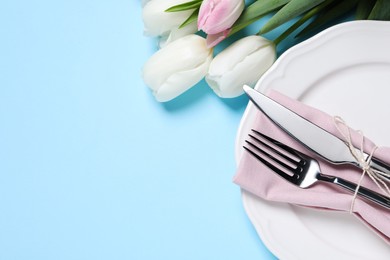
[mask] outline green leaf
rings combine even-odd
[[[368,19],[373,20],[390,20],[390,5],[388,0],[377,0],[371,12],[368,17]]]
[[[231,29],[230,35],[231,34],[233,34],[248,26],[249,25],[258,20],[265,15],[283,6],[289,2],[291,0],[258,0],[245,8],[243,12],[239,18],[235,23]]]
[[[310,0],[312,1],[304,0],[292,0],[282,8],[272,17],[270,19],[262,28],[260,33],[262,34],[268,32],[290,20],[300,15],[314,7],[323,2],[325,0]]]
[[[356,20],[363,20],[367,19],[375,3],[375,0],[360,0],[357,7],[355,17]]]
[[[274,44],[277,45],[293,32],[310,19],[314,16],[320,12],[334,1],[336,0],[325,0],[324,2],[318,5],[307,12],[297,21],[284,32],[276,39],[274,40]]]
[[[192,1],[184,3],[177,5],[171,7],[164,11],[167,12],[176,12],[190,10],[199,8],[202,2],[202,0],[195,0],[193,1]]]
[[[197,20],[198,16],[199,8],[197,8],[183,23],[179,26],[179,30],[180,29],[193,22]]]
[[[322,13],[299,33],[295,37],[300,37],[325,24],[346,14],[358,5],[358,0],[347,0],[345,1],[338,2],[334,5],[333,5]]]

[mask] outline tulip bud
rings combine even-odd
[[[192,14],[193,10],[184,11],[176,12],[166,12],[164,11],[173,6],[187,2],[189,0],[149,0],[145,5],[142,13],[144,25],[144,30],[146,35],[153,36],[161,36],[169,34],[173,29],[176,29]]]
[[[237,41],[218,54],[213,60],[210,65],[208,73],[206,76],[206,81],[218,96],[228,98],[236,97],[243,93],[242,85],[254,85],[268,68],[272,65],[276,58],[276,54],[275,45],[270,41],[260,36],[256,36],[248,36]]]
[[[203,37],[194,34],[185,36],[174,41],[156,52],[146,63],[143,70],[143,78],[145,83],[152,89],[153,93],[158,101],[163,102],[168,101],[183,93],[201,80],[206,74],[210,63],[212,59],[212,50],[207,48],[206,41]]]
[[[169,33],[162,35],[159,40],[159,47],[162,48],[171,42],[175,40],[190,34],[194,34],[197,30],[196,23],[194,22],[187,25],[182,28],[176,28],[172,29]]]
[[[245,3],[244,0],[203,0],[200,9],[198,17],[198,29],[203,31],[208,34],[216,34],[224,31],[232,27],[234,23],[239,17],[245,7]]]
[[[151,0],[141,0],[141,3],[142,7],[143,7]]]

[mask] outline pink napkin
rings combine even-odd
[[[256,159],[249,153],[244,151],[234,178],[234,182],[242,188],[266,200],[273,201],[284,202],[304,206],[330,210],[346,211],[350,211],[353,198],[353,194],[335,185],[321,182],[319,182],[310,188],[306,189],[302,189],[286,181],[273,172]],[[336,166],[325,161],[299,143],[288,135],[263,114],[260,110],[256,109],[256,118],[251,129],[257,130],[318,160],[322,173],[341,177],[347,180],[357,183],[361,177],[363,171],[358,168],[350,165]],[[361,199],[357,197],[354,202],[353,210],[352,214],[364,222],[370,228],[390,244],[390,210]],[[342,139],[343,136],[337,128],[333,117],[321,111],[285,96],[280,93],[275,91],[270,91],[268,96],[287,107],[293,111]],[[386,147],[380,147],[374,152],[374,156],[383,161],[390,162],[390,148]],[[361,185],[376,191],[382,193],[375,183],[366,175],[361,183]],[[362,136],[357,131],[351,130],[352,141],[355,147],[360,147]],[[375,144],[365,137],[364,140],[364,151],[369,153],[374,149]]]

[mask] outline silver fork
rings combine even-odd
[[[245,141],[247,145],[243,145],[245,149],[256,158],[273,171],[280,176],[291,183],[303,188],[309,188],[315,183],[319,181],[335,184],[353,193],[354,193],[358,185],[356,184],[338,177],[323,174],[318,163],[315,159],[308,156],[292,148],[257,131],[252,129],[252,133],[249,134],[249,139]],[[390,198],[364,187],[360,186],[356,194],[370,201],[378,204],[386,208],[390,209]]]

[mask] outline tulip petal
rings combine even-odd
[[[249,56],[240,63],[235,66],[234,70],[230,71],[219,78],[218,84],[212,83],[210,85],[217,95],[221,96],[219,97],[230,98],[235,97],[243,94],[242,86],[245,85],[253,86],[259,79],[268,69],[272,65],[274,61],[274,57],[263,52],[259,52]],[[213,80],[206,77],[208,83]],[[260,59],[262,62],[258,62]]]
[[[165,82],[159,89],[153,91],[153,94],[158,102],[166,102],[171,100],[180,95],[192,87],[196,84],[203,79],[207,72],[210,63],[212,59],[211,54],[206,60],[206,61],[195,68],[191,70],[184,71],[180,71],[170,76]],[[184,82],[183,79],[187,79]]]
[[[207,0],[204,0],[200,8],[198,16],[198,30],[201,30],[205,25],[209,16],[211,15],[213,0],[211,0],[211,2]]]
[[[159,40],[159,47],[162,48],[173,41],[183,37],[187,35],[194,34],[197,30],[196,23],[192,23],[182,28],[180,28],[172,29],[168,34],[164,35],[163,34]]]
[[[169,33],[173,29],[177,28],[190,16],[192,12],[191,10],[178,12],[165,12],[166,9],[175,5],[180,4],[187,2],[187,0],[149,0],[145,5],[142,11],[142,15],[144,26],[144,33],[149,36],[160,36]]]
[[[224,31],[216,34],[208,34],[206,39],[207,47],[210,48],[214,47],[222,41],[227,38],[228,35],[230,31],[230,29],[228,29]]]
[[[230,28],[239,17],[245,7],[245,2],[242,0],[204,0],[200,8],[198,19],[198,29],[202,30],[208,34],[216,34]]]
[[[156,52],[146,63],[143,69],[143,77],[145,82],[153,91],[157,100],[166,101],[182,93],[194,85],[204,77],[212,60],[212,50],[208,49],[206,45],[206,41],[203,37],[196,35],[188,35],[170,43],[165,47]]]
[[[264,72],[272,65],[276,58],[276,53],[274,44],[261,36],[249,36],[239,40],[231,45],[216,56],[210,65],[208,74],[206,76],[206,81],[218,96],[228,98],[235,97],[243,93],[242,88],[243,84],[252,85],[257,82]]]

